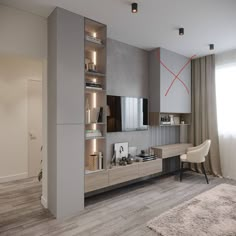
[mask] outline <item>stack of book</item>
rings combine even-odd
[[[141,154],[137,156],[142,159],[143,162],[154,160],[156,160],[156,156],[148,154]]]
[[[95,89],[102,90],[102,85],[98,83],[90,81],[86,81],[86,88],[90,88]]]
[[[86,130],[86,138],[89,138],[102,137],[102,134],[100,130]]]
[[[98,38],[94,37],[90,35],[86,35],[86,40],[94,43],[101,44],[102,44],[102,40]]]

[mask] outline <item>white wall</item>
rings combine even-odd
[[[44,148],[43,152],[44,168],[46,168],[47,149],[46,146],[47,129],[46,125],[47,109],[47,99],[45,96],[47,93],[47,79],[46,75],[47,53],[47,19],[30,13],[1,5],[0,6],[0,30],[1,34],[0,41],[0,52],[1,64],[6,63],[6,68],[4,67],[5,72],[1,71],[0,75],[2,78],[0,84],[5,86],[5,92],[9,89],[8,98],[12,101],[17,100],[19,107],[23,114],[18,113],[21,119],[22,123],[17,125],[17,131],[19,136],[23,135],[23,130],[25,130],[26,121],[25,120],[25,108],[25,91],[26,87],[25,80],[34,77],[43,79],[43,142]],[[3,167],[3,163],[10,165],[10,159],[0,153],[0,176],[17,173],[24,173],[27,169],[25,160],[15,164],[16,169],[6,173],[6,168]],[[1,141],[6,139],[6,135],[18,137],[13,132],[12,134],[2,129],[7,129],[7,126],[0,126],[0,149],[2,149],[2,143]],[[25,154],[25,147],[27,143],[23,137],[23,140],[14,141],[20,145],[22,149],[18,149],[17,154],[21,153],[21,155]],[[43,179],[43,197],[46,202],[47,200],[47,189],[46,178]],[[12,155],[16,153],[16,149],[9,138],[8,149],[12,149]],[[3,87],[0,91],[0,99],[2,99],[3,93]],[[16,95],[21,96],[18,101]],[[38,71],[39,67],[42,68],[40,72]],[[11,84],[12,90],[8,88]],[[6,122],[6,112],[4,115]],[[16,130],[12,127],[12,132]],[[3,148],[6,151],[7,146]]]
[[[0,131],[0,182],[3,182],[27,177],[28,173],[28,80],[32,79],[35,80],[42,80],[42,65],[41,61],[37,60],[28,59],[21,57],[1,55],[0,58]]]

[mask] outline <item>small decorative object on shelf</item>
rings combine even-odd
[[[172,125],[174,125],[174,115],[169,115],[170,123]]]
[[[86,99],[86,123],[90,123],[91,121],[91,112],[88,99]]]
[[[91,116],[90,121],[94,123],[102,123],[103,121],[103,107],[94,107],[96,108],[92,108],[91,111]]]
[[[174,123],[175,125],[179,125],[180,123],[180,117],[178,116],[174,116]]]
[[[114,151],[110,164],[110,168],[112,168],[112,166],[116,166],[116,156]]]
[[[118,160],[123,159],[121,158],[126,157],[127,159],[128,155],[128,142],[123,142],[125,143],[115,143],[114,146],[114,150],[117,161]]]
[[[93,154],[92,153],[89,157],[88,164],[88,170],[93,171],[102,170],[103,168],[103,153],[101,152],[97,152]]]
[[[85,58],[85,70],[88,71],[88,64],[90,63],[90,59],[89,58]]]
[[[103,107],[100,107],[98,115],[97,122],[100,123],[103,121]]]
[[[99,170],[103,169],[103,153],[102,152],[98,152],[98,168]]]
[[[122,157],[119,161],[119,165],[123,166],[132,164],[134,160],[133,159],[129,153],[128,157]]]
[[[185,117],[181,116],[181,123],[180,121],[181,124],[185,124],[184,118]]]
[[[96,154],[92,154],[89,156],[88,165],[88,169],[92,171],[94,171],[98,170],[98,155]]]
[[[88,71],[92,72],[96,72],[96,66],[93,62],[89,62],[88,65]]]
[[[164,115],[166,116],[161,116],[161,124],[164,125],[170,125],[171,123],[169,115]]]

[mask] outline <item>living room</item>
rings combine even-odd
[[[1,93],[2,146],[0,150],[1,162],[0,186],[2,227],[0,233],[10,235],[67,235],[189,235],[198,230],[198,235],[236,235],[235,220],[236,164],[234,154],[235,133],[234,123],[228,120],[235,115],[234,102],[236,47],[234,40],[236,33],[234,27],[236,3],[232,0],[195,2],[183,0],[177,3],[169,1],[131,2],[102,0],[99,4],[91,1],[39,1],[34,0],[8,1],[2,0],[0,4],[0,26],[3,36],[0,43],[1,55],[0,81],[2,86]],[[194,209],[194,202],[199,202]]]

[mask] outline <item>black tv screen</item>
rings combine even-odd
[[[108,108],[107,115],[107,132],[119,132],[126,131],[143,130],[147,130],[148,128],[148,99],[144,98],[127,97],[121,96],[116,96],[108,95],[107,98],[107,104]]]

